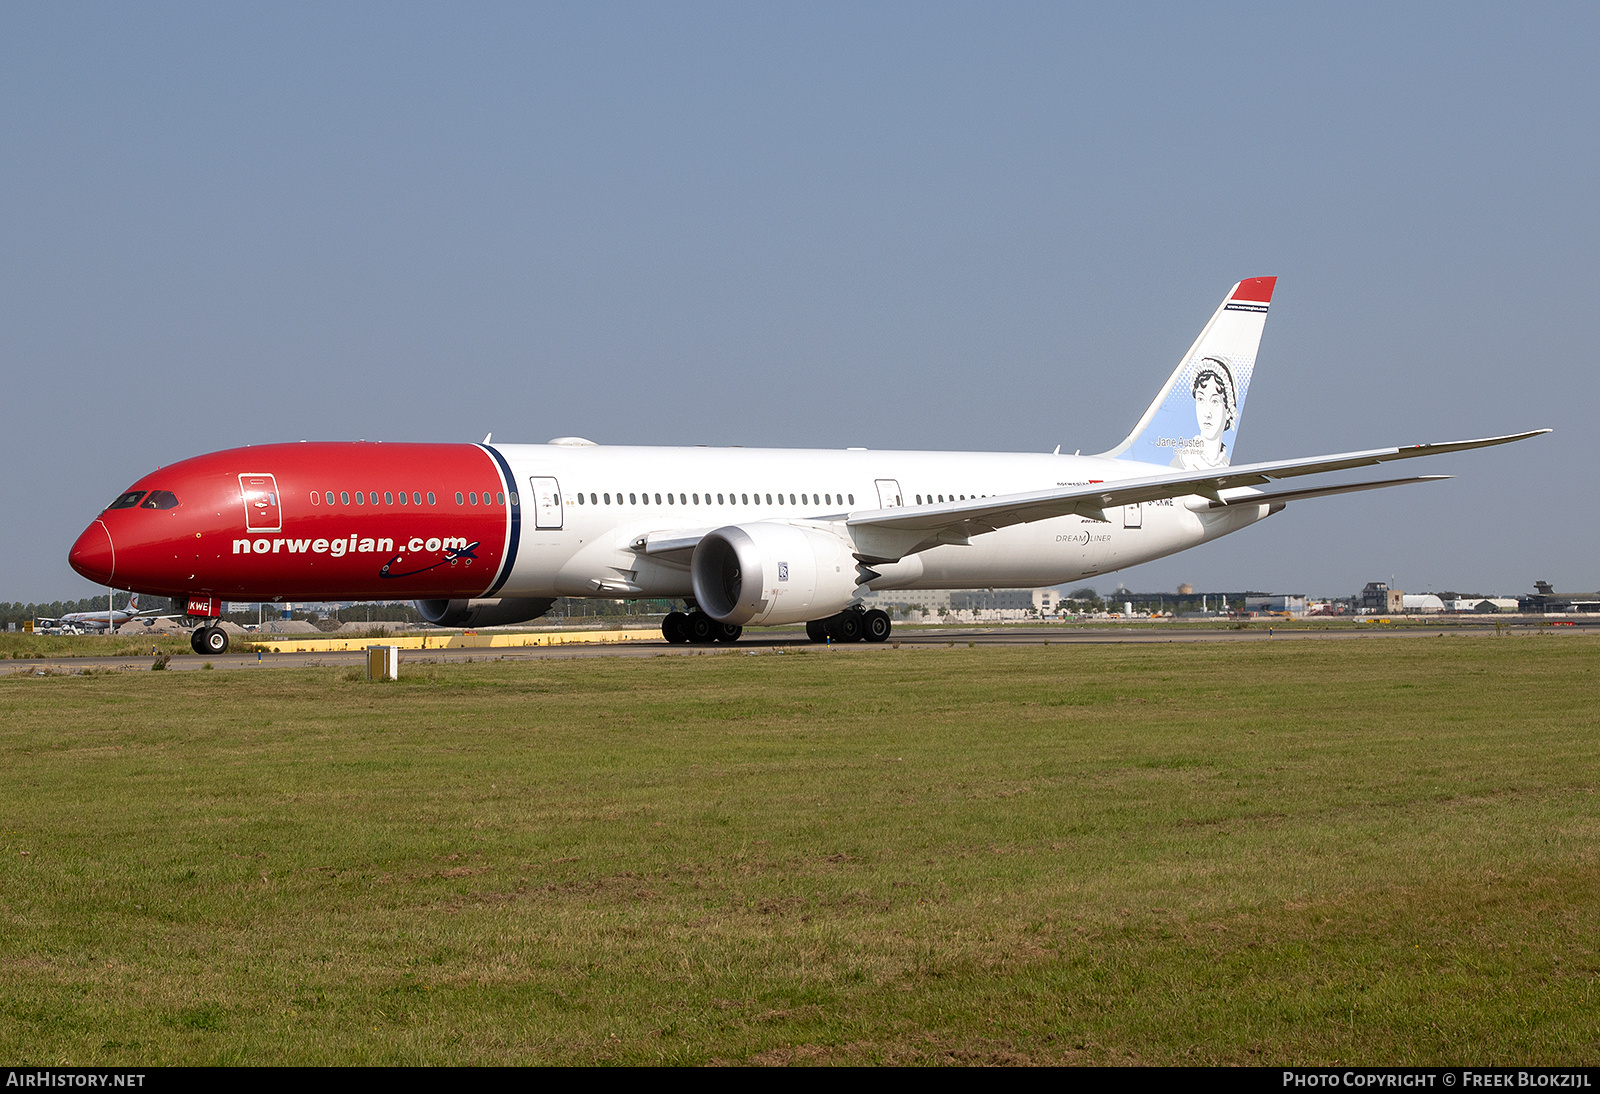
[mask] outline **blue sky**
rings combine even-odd
[[[220,447],[306,438],[538,441],[574,433],[607,443],[1099,451],[1123,438],[1234,280],[1280,276],[1235,454],[1246,461],[1554,426],[1553,437],[1429,462],[1453,482],[1297,504],[1253,530],[1097,582],[1342,594],[1391,576],[1405,590],[1524,591],[1539,577],[1566,589],[1598,586],[1591,432],[1600,386],[1590,362],[1596,302],[1600,10],[1589,6],[985,5],[9,5],[0,7],[0,337],[7,410],[0,455],[0,600],[88,595],[96,591],[65,565],[70,541],[108,500],[149,468]]]

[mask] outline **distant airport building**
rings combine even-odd
[[[1355,600],[1357,611],[1364,614],[1378,614],[1399,613],[1404,610],[1403,594],[1400,590],[1390,589],[1386,582],[1369,582]]]
[[[1427,614],[1443,612],[1445,608],[1445,604],[1441,597],[1434,594],[1402,594],[1402,611],[1408,614]]]
[[[1446,601],[1446,610],[1452,612],[1475,612],[1479,613],[1514,612],[1519,611],[1519,602],[1514,598],[1458,596]]]
[[[1053,588],[1027,590],[885,590],[863,598],[864,605],[884,609],[895,608],[920,611],[926,614],[939,614],[947,611],[966,612],[1006,612],[1054,614],[1060,609],[1060,592]]]
[[[1053,613],[1058,609],[1060,598],[1058,590],[1051,588],[1028,590],[978,590],[958,591],[950,593],[950,605],[954,610],[1015,610]]]
[[[912,610],[935,614],[951,608],[951,590],[888,590],[873,593],[863,598],[863,604],[870,608]]]
[[[1536,592],[1519,600],[1524,611],[1543,614],[1600,613],[1600,592],[1576,593],[1557,593],[1549,582],[1541,580],[1535,582]]]
[[[1304,616],[1308,609],[1308,600],[1304,594],[1272,594],[1254,593],[1245,596],[1245,611],[1281,614],[1285,614],[1298,618]]]

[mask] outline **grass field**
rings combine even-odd
[[[369,684],[341,669],[0,677],[0,1059],[26,1064],[611,1062],[1590,1063],[1600,1059],[1599,638],[1408,638],[1270,643],[871,650],[405,665],[399,684]]]

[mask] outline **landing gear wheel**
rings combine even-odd
[[[829,621],[828,633],[837,642],[853,642],[861,640],[863,634],[862,613],[850,609],[833,616]]]
[[[689,642],[696,644],[709,644],[716,641],[719,624],[703,612],[697,611],[688,616],[686,627]]]
[[[203,638],[208,628],[197,628],[191,632],[191,647],[196,654],[203,654],[206,652],[203,644]]]
[[[719,622],[716,626],[716,640],[722,642],[731,644],[737,641],[742,633],[742,626]]]
[[[863,632],[862,637],[869,642],[881,643],[888,638],[892,628],[892,624],[889,615],[882,610],[874,609],[865,613],[863,619]]]
[[[199,652],[208,655],[220,655],[227,651],[229,644],[228,634],[218,626],[209,626],[197,632],[199,640],[198,644]]]
[[[663,635],[669,643],[678,644],[684,644],[690,642],[690,636],[688,628],[689,617],[686,613],[674,611],[665,616],[662,626]]]
[[[828,620],[816,620],[805,623],[806,634],[810,642],[821,644],[825,642],[828,636],[826,626]]]

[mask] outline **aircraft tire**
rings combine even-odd
[[[710,644],[716,640],[719,624],[703,612],[697,611],[688,616],[686,624],[686,630],[689,642],[696,644]]]
[[[865,613],[863,619],[863,630],[862,637],[869,642],[880,643],[888,639],[892,628],[892,623],[888,613],[878,609],[874,609]]]
[[[730,644],[737,642],[742,633],[742,626],[725,623],[718,623],[715,637],[717,641]]]
[[[229,644],[228,633],[215,625],[201,629],[202,654],[219,655],[227,651]]]
[[[206,628],[197,628],[191,632],[191,647],[196,654],[204,654],[203,638]]]
[[[816,620],[805,623],[806,634],[809,641],[820,644],[826,642],[828,636],[827,629],[827,620]]]
[[[837,642],[851,642],[860,641],[863,636],[862,613],[850,609],[831,617],[829,621],[828,633]]]
[[[663,635],[668,642],[674,644],[684,644],[690,641],[688,629],[689,616],[685,613],[676,611],[668,614],[665,618],[662,625]]]

